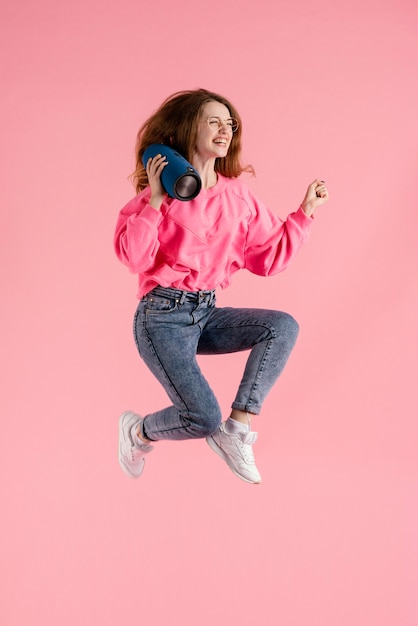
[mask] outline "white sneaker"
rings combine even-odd
[[[128,477],[137,478],[142,474],[145,462],[145,456],[153,449],[153,445],[143,444],[137,444],[132,437],[132,429],[138,427],[142,420],[140,416],[131,411],[126,411],[119,417],[119,463],[122,470]]]
[[[252,448],[252,444],[256,441],[258,433],[249,431],[236,434],[231,434],[225,431],[225,422],[223,422],[215,433],[209,436],[206,440],[211,449],[219,455],[228,465],[235,475],[249,483],[261,483],[261,478],[260,474],[256,466]]]

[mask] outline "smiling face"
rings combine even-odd
[[[227,107],[222,103],[215,101],[210,101],[205,104],[201,111],[196,144],[196,155],[200,160],[205,161],[212,159],[221,158],[226,157],[233,135],[232,130],[230,126],[227,122],[231,115]],[[215,122],[211,127],[206,120],[211,117],[219,118],[223,123],[219,129]]]

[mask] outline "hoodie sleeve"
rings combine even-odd
[[[114,238],[114,246],[117,257],[133,273],[143,272],[152,266],[159,249],[158,232],[158,227],[163,217],[160,211],[155,210],[148,204],[146,195],[140,194],[134,198],[120,211],[116,226]]]
[[[245,265],[248,270],[255,274],[266,276],[277,274],[286,268],[297,253],[300,248],[308,239],[313,218],[307,216],[301,207],[296,211],[289,214],[286,220],[282,220],[256,199],[252,197],[252,214],[249,221],[245,255]]]

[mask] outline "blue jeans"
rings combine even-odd
[[[294,346],[298,332],[298,324],[289,314],[271,310],[244,308],[217,308],[215,291],[188,292],[170,288],[156,287],[139,301],[134,320],[134,336],[140,356],[165,389],[173,405],[144,417],[143,434],[150,440],[170,439],[175,440],[206,437],[216,431],[222,419],[220,407],[214,394],[201,371],[196,358],[197,354],[221,354],[250,350],[243,375],[232,408],[256,414],[260,412],[263,401],[282,371]]]

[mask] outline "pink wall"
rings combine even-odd
[[[417,46],[418,7],[413,0],[285,1],[138,2],[16,1],[4,9],[2,19],[2,102],[1,267],[3,287],[1,486],[2,490],[0,623],[6,626],[114,626],[127,623],[149,626],[278,626],[416,626],[418,622],[416,583],[418,574],[417,345]],[[333,200],[319,211],[311,241],[287,272],[269,280],[242,273],[220,297],[220,303],[282,308],[296,315],[302,330],[294,355],[256,423],[260,436],[255,451],[264,482],[259,488],[238,481],[202,441],[159,444],[140,482],[129,481],[118,468],[116,452],[117,416],[126,407],[147,413],[167,400],[137,356],[131,334],[136,281],[116,260],[111,242],[118,209],[134,194],[126,178],[133,166],[133,146],[137,127],[165,96],[177,90],[202,86],[223,93],[236,103],[245,120],[245,157],[256,166],[257,176],[249,185],[283,217],[297,206],[310,180],[324,176]],[[226,414],[243,361],[242,355],[201,360]]]

